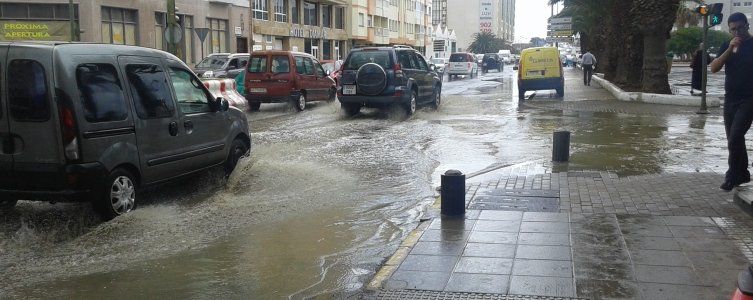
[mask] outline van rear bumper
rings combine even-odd
[[[379,95],[375,96],[353,95],[343,95],[340,93],[338,93],[338,99],[342,104],[349,105],[358,105],[371,108],[382,108],[391,106],[397,104],[404,104],[410,102],[409,93],[394,93],[391,95],[384,95],[386,96]]]
[[[273,95],[265,94],[249,93],[247,92],[245,96],[249,103],[286,103],[292,101],[297,101],[299,96],[300,96],[300,92],[293,92],[287,95]]]
[[[562,78],[558,77],[553,78],[528,79],[519,80],[518,85],[520,89],[527,90],[539,90],[556,89],[562,87],[564,83]]]
[[[61,171],[54,176],[58,182],[54,185],[65,187],[61,189],[56,189],[43,186],[37,187],[28,187],[28,185],[20,189],[16,189],[0,188],[0,199],[7,199],[29,200],[46,201],[63,201],[68,202],[89,201],[94,197],[104,184],[107,176],[107,170],[99,163],[85,163],[83,164],[72,164],[61,167]]]

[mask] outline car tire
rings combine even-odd
[[[557,88],[556,87],[556,92],[557,96],[561,98],[564,97],[564,88],[565,87],[561,86]]]
[[[110,173],[101,189],[99,196],[93,200],[93,205],[95,210],[103,220],[107,221],[132,211],[136,208],[137,200],[137,183],[133,174],[129,171],[123,168],[116,168]]]
[[[11,200],[0,200],[0,211],[8,211],[14,208],[18,201],[19,200],[13,199]]]
[[[404,106],[406,114],[409,116],[413,115],[415,113],[417,106],[417,94],[415,90],[411,92],[411,97],[407,104],[405,102]]]
[[[306,107],[306,101],[307,101],[305,93],[301,92],[298,96],[299,97],[294,98],[292,105],[296,110],[297,111],[303,111]]]
[[[248,151],[247,146],[244,141],[239,138],[235,138],[232,143],[230,150],[227,157],[225,161],[224,168],[225,176],[226,178],[230,176],[236,167],[238,162]]]
[[[250,103],[249,105],[250,111],[259,111],[260,109],[261,103]]]
[[[524,100],[525,98],[525,92],[527,92],[523,89],[519,89],[519,100]]]
[[[336,97],[337,93],[335,88],[331,88],[328,95],[328,102],[332,102],[336,100]]]
[[[434,86],[433,100],[431,104],[431,107],[435,110],[439,109],[439,107],[441,104],[441,86],[439,85]]]
[[[346,104],[342,104],[341,107],[346,115],[349,117],[350,117],[354,116],[360,112],[361,107],[360,105]]]

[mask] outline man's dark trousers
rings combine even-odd
[[[753,121],[753,97],[748,97],[744,98],[727,96],[725,100],[724,109],[724,115],[725,131],[727,136],[729,156],[728,161],[728,170],[726,174],[726,180],[734,184],[742,183],[750,178],[750,174],[748,170],[748,158],[747,149],[745,143],[745,135],[750,128]]]
[[[584,78],[584,85],[590,85],[591,78],[593,71],[593,65],[589,64],[585,64],[584,66],[583,64]]]

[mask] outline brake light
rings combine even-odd
[[[395,75],[397,78],[401,78],[404,77],[404,74],[402,70],[401,64],[397,63],[394,64],[394,69]]]
[[[65,156],[69,160],[76,160],[80,159],[80,154],[76,130],[76,123],[73,111],[70,105],[70,102],[67,96],[63,91],[58,89],[56,94],[62,97],[58,102],[62,138]]]

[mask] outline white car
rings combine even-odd
[[[445,73],[448,62],[448,58],[431,58],[431,63],[435,65],[436,69],[436,72],[441,75]]]
[[[478,74],[478,65],[474,55],[470,53],[461,52],[459,53],[454,53],[450,56],[448,69],[447,71],[450,80],[460,75],[464,75],[474,79]]]

